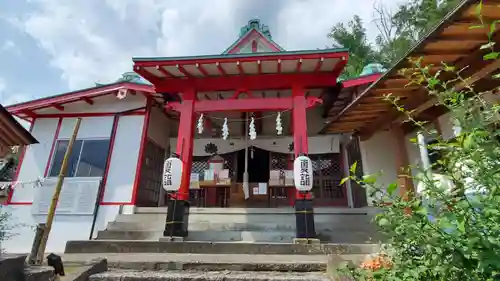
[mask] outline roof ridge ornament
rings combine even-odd
[[[248,24],[240,28],[240,38],[247,34],[251,29],[255,29],[259,31],[263,34],[270,39],[272,39],[271,33],[269,28],[267,25],[261,24],[259,19],[256,18],[249,20]]]

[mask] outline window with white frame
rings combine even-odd
[[[109,139],[85,139],[83,140],[75,140],[68,162],[66,177],[103,177],[109,150]],[[69,140],[58,140],[55,147],[54,154],[48,176],[51,177],[57,177],[60,171],[62,164],[69,142]]]

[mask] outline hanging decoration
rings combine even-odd
[[[204,127],[203,124],[204,122],[203,117],[204,117],[203,113],[202,113],[199,118],[198,121],[197,125],[198,133],[198,134],[202,134],[203,132]]]
[[[249,127],[249,134],[250,140],[255,140],[256,138],[255,122],[254,117],[251,117],[251,121]]]
[[[276,125],[277,135],[282,135],[283,131],[283,129],[281,121],[281,112],[278,112],[278,114],[276,120]]]
[[[229,135],[229,129],[227,123],[227,117],[226,119],[225,117],[224,122],[222,130],[222,136],[223,140],[227,140],[227,139]]]

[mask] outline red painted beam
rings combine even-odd
[[[188,65],[192,65],[197,63],[202,64],[231,63],[235,63],[236,61],[240,61],[240,63],[247,62],[256,62],[257,60],[264,61],[277,61],[278,59],[285,60],[296,60],[300,59],[304,60],[309,59],[318,59],[323,57],[324,59],[331,58],[340,58],[344,57],[347,61],[348,56],[348,52],[332,52],[330,53],[311,53],[305,54],[301,53],[293,54],[282,54],[278,53],[260,56],[250,55],[246,57],[239,57],[229,56],[225,58],[204,58],[200,59],[196,57],[187,58],[185,59],[160,61],[162,60],[138,61],[134,61],[134,69],[137,70],[137,67],[153,67],[157,65],[164,65],[162,66],[170,65],[174,66],[178,64],[181,65],[185,64]]]
[[[94,101],[93,100],[89,98],[84,97],[81,99],[87,103],[87,104],[92,105],[94,104]]]
[[[219,71],[222,76],[226,76],[227,74],[225,70],[223,68],[219,62],[217,62],[216,65]]]
[[[244,75],[245,73],[243,68],[240,62],[238,60],[237,62],[237,66],[239,74],[240,75]]]
[[[302,59],[299,59],[298,63],[297,61],[297,66],[295,72],[297,72],[297,73],[301,71],[302,63]]]
[[[210,76],[206,70],[203,66],[204,65],[196,64],[197,69],[203,74],[203,76],[207,77]]]
[[[171,78],[172,76],[167,70],[160,66],[156,66],[156,69],[164,75],[167,77],[165,78]]]
[[[187,77],[194,77],[181,65],[176,65],[176,68],[183,74]]]
[[[60,111],[64,111],[64,107],[61,105],[57,104],[53,104],[53,107]]]
[[[195,88],[196,92],[224,91],[244,88],[250,90],[269,90],[290,89],[292,84],[297,83],[302,85],[306,88],[321,88],[336,85],[337,81],[337,75],[329,72],[323,73],[274,74],[233,76],[217,77],[178,79],[170,79],[166,81],[159,81],[155,86],[157,92],[182,92],[190,88]]]
[[[114,84],[106,86],[93,88],[64,94],[56,96],[44,98],[11,106],[5,107],[11,114],[15,114],[24,113],[23,111],[29,110],[30,111],[52,106],[52,104],[63,104],[78,101],[84,98],[92,98],[105,95],[110,94],[120,89],[125,88],[132,90],[148,92],[149,93],[153,93],[155,92],[153,87],[149,85],[141,85],[133,83],[124,83]],[[34,113],[33,116],[37,116]]]
[[[320,61],[319,59],[315,67],[314,72],[319,72],[324,61],[324,58],[320,58]]]
[[[250,112],[261,111],[270,111],[287,110],[293,108],[293,100],[292,96],[287,98],[258,98],[238,99],[216,100],[208,100],[196,101],[194,105],[194,112],[211,112],[234,111]],[[304,98],[307,109],[317,104],[322,103],[322,100],[316,97],[310,97]],[[165,106],[169,110],[181,111],[183,107],[183,103],[175,102],[171,102]]]

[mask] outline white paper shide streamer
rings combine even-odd
[[[198,134],[202,134],[203,132],[204,127],[203,124],[204,122],[203,117],[204,117],[203,113],[202,113],[199,118],[198,121],[197,125],[198,133]]]
[[[254,117],[252,117],[251,120],[249,127],[249,134],[250,140],[255,140],[256,138],[256,133],[254,121]]]
[[[276,119],[276,125],[277,135],[282,135],[283,131],[283,129],[281,121],[281,114],[279,111]]]
[[[222,130],[222,136],[223,140],[227,140],[227,139],[229,135],[229,130],[227,122],[227,117],[226,119],[225,117],[224,122]]]

